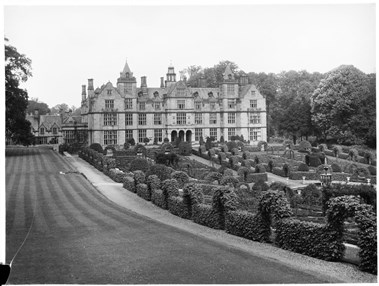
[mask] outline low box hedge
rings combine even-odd
[[[157,206],[163,209],[167,209],[167,203],[164,195],[162,190],[158,189],[154,190],[152,190],[151,195],[151,201]]]
[[[325,155],[334,157],[334,153],[333,150],[324,150],[323,153],[324,151]]]
[[[285,177],[285,173],[283,169],[278,167],[275,167],[272,169],[272,173],[279,176],[284,177]]]
[[[338,153],[338,158],[347,160],[348,158],[349,160],[349,154],[345,153],[340,153],[339,155]]]
[[[170,196],[168,199],[168,204],[167,204],[169,212],[173,214],[182,218],[189,219],[191,218],[190,210],[191,206],[189,200],[186,200],[179,196]]]
[[[302,221],[292,218],[287,218],[277,222],[276,229],[275,244],[281,248],[314,257],[330,261],[337,261],[342,258],[345,248],[341,240],[338,239],[338,232],[334,231],[328,231],[325,225],[309,222]]]
[[[342,181],[346,182],[347,181],[347,177],[350,177],[350,179],[352,175],[347,173],[332,173],[332,181]]]
[[[216,229],[224,229],[224,219],[223,215],[214,210],[211,205],[203,204],[197,204],[193,206],[192,211],[192,220],[196,223]]]
[[[149,190],[147,185],[142,183],[143,184],[138,184],[136,187],[136,191],[137,195],[146,200],[149,201],[151,200],[151,192]]]
[[[249,183],[261,181],[261,180],[266,181],[268,180],[268,177],[267,173],[249,173],[246,178],[246,182]]]
[[[320,178],[320,176],[315,172],[290,172],[289,177],[292,180],[302,180],[304,176],[305,178],[305,180],[319,180]]]
[[[269,241],[270,234],[265,227],[262,227],[262,222],[259,218],[259,215],[250,212],[237,210],[238,211],[230,211],[226,213],[225,218],[225,228],[226,232],[231,234],[249,239],[254,241],[267,242]]]

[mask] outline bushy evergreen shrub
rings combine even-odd
[[[146,182],[148,187],[151,193],[152,190],[160,189],[161,183],[161,182],[158,176],[156,175],[149,175],[147,178]]]
[[[137,195],[141,197],[146,200],[150,201],[151,199],[151,194],[149,190],[147,185],[145,184],[138,184],[136,187],[136,191]]]
[[[123,187],[131,192],[135,193],[136,191],[135,187],[134,178],[129,176],[124,176],[123,181]]]
[[[144,172],[139,170],[137,170],[132,173],[134,173],[134,177],[135,185],[136,186],[139,184],[145,183],[145,181],[146,177]]]
[[[334,163],[331,165],[331,168],[333,172],[334,174],[334,172],[339,173],[342,171],[340,166],[338,164]]]
[[[179,145],[179,154],[185,156],[190,156],[191,154],[192,148],[191,143],[187,142],[180,142]]]
[[[167,165],[159,164],[154,164],[156,165],[152,165],[146,174],[148,176],[153,175],[157,175],[161,182],[162,181],[163,181],[170,178],[171,173],[171,169],[166,166]]]
[[[185,172],[181,171],[173,171],[175,172],[171,173],[171,178],[176,180],[178,184],[178,186],[181,190],[183,188],[185,184],[189,182],[189,177]]]
[[[298,149],[299,147],[299,152],[302,152],[310,150],[312,147],[310,142],[306,140],[302,140],[304,141],[300,141],[299,145]]]
[[[235,177],[231,176],[224,175],[221,179],[220,182],[220,184],[225,186],[229,185],[235,187],[236,187],[239,182]]]
[[[102,144],[96,143],[92,143],[89,148],[90,148],[98,152],[99,153],[103,153],[103,149],[101,145]]]
[[[149,167],[149,163],[146,159],[140,158],[135,158],[135,159],[131,161],[130,166],[130,171],[133,171],[140,170],[144,172],[147,172],[150,166]]]
[[[222,177],[222,173],[218,172],[209,172],[205,177],[204,179],[207,181],[212,182],[217,181],[219,185]]]
[[[309,168],[306,164],[302,163],[301,163],[298,168],[298,171],[301,172],[308,172],[309,170]]]
[[[167,201],[165,196],[164,195],[162,190],[160,189],[155,189],[157,190],[152,190],[151,197],[151,199],[152,203],[159,207],[163,209],[167,209]]]

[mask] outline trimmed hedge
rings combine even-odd
[[[167,204],[169,212],[173,214],[182,218],[189,219],[191,218],[191,213],[189,210],[188,201],[187,201],[183,198],[179,196],[172,196],[168,198],[168,204]]]
[[[175,172],[171,173],[171,178],[176,180],[178,185],[178,188],[182,189],[183,188],[185,184],[189,182],[189,177],[185,172],[181,171],[173,171]]]
[[[130,171],[134,171],[139,170],[143,171],[145,174],[149,168],[149,164],[147,160],[145,159],[139,158],[135,158],[137,159],[132,160],[130,164]]]
[[[226,232],[234,235],[249,239],[254,241],[265,242],[269,242],[270,232],[268,231],[270,226],[269,225],[265,225],[260,215],[251,213],[246,211],[230,211],[226,213],[225,220],[225,228]]]
[[[192,220],[196,223],[210,227],[216,229],[223,229],[223,223],[222,223],[224,218],[220,215],[220,213],[213,209],[212,206],[205,204],[197,204],[192,207]]]
[[[309,170],[309,168],[307,164],[303,163],[301,163],[298,167],[298,171],[301,172],[308,172]]]
[[[129,191],[135,193],[136,191],[135,182],[134,184],[134,179],[133,177],[125,176],[124,175],[123,182],[123,187]]]
[[[266,181],[268,180],[268,176],[267,173],[249,173],[247,176],[246,181],[247,183],[251,183],[253,182],[255,183],[259,181]]]
[[[328,201],[332,198],[349,195],[350,196],[360,196],[364,203],[373,206],[376,210],[376,190],[373,186],[369,185],[354,185],[338,184],[334,184],[328,187],[324,187],[322,190],[323,198],[323,210],[325,214],[327,207]]]
[[[160,189],[161,183],[161,182],[157,175],[149,175],[146,181],[148,187],[151,193],[152,190]]]
[[[167,209],[167,202],[164,195],[162,190],[160,189],[156,189],[158,190],[152,190],[151,197],[151,201],[157,206],[163,209]]]
[[[136,191],[137,195],[146,200],[149,201],[151,200],[151,193],[148,188],[149,187],[145,184],[141,183],[136,186]]]
[[[290,179],[293,180],[302,180],[304,176],[306,180],[319,180],[320,178],[319,174],[318,174],[315,172],[291,172],[289,176]]]
[[[288,218],[277,222],[276,227],[276,231],[275,244],[281,248],[314,257],[326,260],[337,261],[343,256],[344,247],[341,240],[339,238],[339,232],[328,231],[325,225],[297,220],[298,219]]]
[[[156,164],[152,166],[151,166],[147,173],[146,174],[147,177],[151,175],[157,175],[160,180],[163,181],[170,178],[171,171],[172,170],[165,165],[161,164]]]
[[[278,167],[273,167],[272,172],[273,174],[283,177],[285,177],[285,173],[283,169]]]

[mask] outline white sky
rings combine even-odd
[[[307,5],[235,5],[183,6],[164,5],[152,6],[21,6],[4,5],[4,31],[11,44],[32,60],[33,77],[25,84],[29,94],[29,98],[33,97],[45,102],[51,107],[59,103],[80,106],[81,98],[81,85],[87,84],[87,78],[93,78],[95,87],[100,86],[108,81],[115,85],[126,59],[140,86],[140,76],[147,76],[147,84],[151,87],[159,87],[160,77],[166,74],[168,65],[172,62],[179,80],[179,71],[191,65],[210,67],[223,60],[233,60],[244,72],[275,72],[304,69],[310,72],[326,72],[342,64],[351,64],[366,73],[376,72],[375,33],[375,4],[331,4],[327,4]]]

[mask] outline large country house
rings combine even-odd
[[[127,139],[134,138],[138,143],[147,138],[161,142],[166,138],[174,142],[178,136],[181,140],[193,142],[212,135],[218,141],[222,135],[226,141],[234,135],[241,135],[253,145],[262,140],[267,141],[266,118],[266,102],[265,98],[254,85],[248,83],[248,76],[241,76],[237,81],[228,65],[223,75],[223,81],[219,88],[212,88],[206,87],[205,80],[200,80],[200,87],[195,88],[187,86],[185,80],[176,81],[175,67],[169,66],[165,81],[162,76],[160,87],[148,87],[146,77],[142,75],[140,87],[137,87],[137,82],[126,61],[123,71],[122,71],[115,87],[110,81],[95,90],[93,79],[88,79],[88,87],[82,85],[82,98],[81,107],[82,123],[88,125],[88,143],[99,143],[103,145],[123,145]]]

